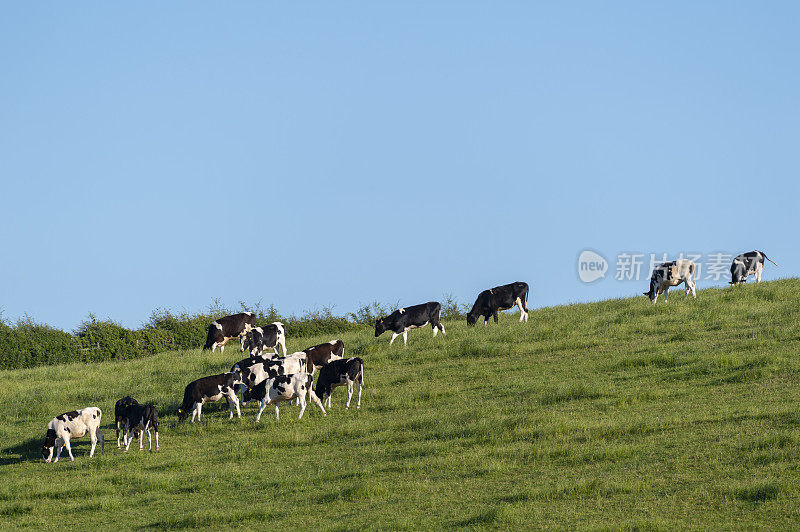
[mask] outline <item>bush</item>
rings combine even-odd
[[[48,364],[65,363],[75,360],[77,347],[77,343],[74,337],[67,333],[43,324],[36,323],[30,317],[26,316],[14,326],[0,320],[0,369],[9,369],[26,368]]]

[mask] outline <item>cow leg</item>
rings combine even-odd
[[[141,452],[143,449],[143,443],[144,429],[138,431],[138,440]]]
[[[391,346],[393,342],[398,335],[399,337],[399,333],[393,333],[393,334],[390,340],[390,344]]]
[[[64,445],[62,445],[58,447],[56,452],[56,456],[54,460],[54,462],[57,462],[59,459],[61,454],[64,447]]]
[[[761,282],[761,277],[763,269],[763,264],[759,262],[759,263],[756,264],[755,277],[757,284]]]
[[[432,323],[432,327],[433,337],[435,338],[437,335],[439,330],[437,325]]]
[[[357,383],[358,390],[357,405],[357,409],[360,409],[361,405],[361,395],[363,384],[363,367],[362,369],[362,374],[358,376]]]
[[[517,297],[516,303],[520,310],[520,320],[518,321],[522,322],[524,320],[527,324],[528,318],[528,313],[524,306],[523,302],[522,302],[521,298]]]
[[[97,430],[93,431],[90,430],[90,441],[91,443],[89,456],[90,458],[93,456],[96,446],[98,440],[96,431]]]
[[[494,322],[497,324],[499,320],[499,311],[495,310],[493,314]]]
[[[130,444],[133,438],[133,436],[131,433],[130,427],[128,423],[126,423],[125,432],[124,438],[123,438],[125,446],[124,452],[128,452]]]
[[[667,303],[667,299],[669,288],[668,286],[664,291],[664,303]]]
[[[404,331],[402,334],[404,342],[404,345],[407,345],[407,331]]]
[[[326,412],[324,407],[323,406],[322,402],[312,389],[309,389],[309,395],[313,402],[319,407],[323,414],[323,416],[326,416]]]
[[[234,415],[234,407],[238,418],[241,418],[240,404],[235,392],[232,388],[228,388],[226,396],[228,400],[228,404],[230,409],[230,414],[229,419],[232,419]]]
[[[441,330],[442,334],[446,336],[446,332],[444,327],[442,323],[441,322],[438,324],[438,328]]]
[[[261,417],[262,413],[268,404],[268,401],[264,400],[265,401],[259,401],[258,403],[259,407],[256,418],[256,422],[259,422]]]
[[[275,403],[275,409],[276,417],[276,421],[279,421],[279,405],[280,401],[279,401]]]
[[[67,451],[71,461],[75,461],[71,451],[71,446],[69,438],[65,438],[64,441],[64,447],[65,447]],[[93,447],[91,452],[93,453]]]
[[[298,418],[299,420],[302,419],[306,405],[305,394],[298,396],[297,399],[300,405],[300,410]]]
[[[121,448],[120,442],[121,430],[121,425],[120,420],[116,420],[116,428],[117,448]]]
[[[327,402],[327,408],[329,409],[331,408],[331,404],[332,390],[331,390],[326,394],[325,393],[324,398]]]
[[[347,390],[348,396],[345,409],[348,410],[350,406],[351,398],[352,400],[353,388],[353,381],[351,381],[348,377],[347,382]]]
[[[201,419],[202,402],[198,402],[197,404],[196,402],[192,411],[192,423],[194,423],[196,414],[198,423]]]

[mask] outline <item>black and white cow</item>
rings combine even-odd
[[[650,291],[642,293],[646,296],[655,304],[659,295],[664,292],[664,301],[666,304],[669,287],[678,285],[683,283],[685,287],[686,296],[691,292],[694,298],[696,298],[695,288],[697,283],[693,280],[693,276],[695,269],[695,265],[693,261],[688,259],[677,259],[679,260],[663,263],[654,268],[650,281]]]
[[[344,352],[344,345],[342,340],[333,340],[331,341],[316,345],[303,350],[307,356],[307,371],[313,374],[317,368],[320,368],[332,361],[343,358]]]
[[[235,386],[238,390],[241,400],[243,391],[248,388],[252,388],[265,380],[284,374],[284,360],[280,358],[273,358],[266,355],[260,355],[241,360],[232,366],[231,371],[233,373],[238,371],[240,375],[241,384]]]
[[[390,340],[390,346],[396,337],[402,334],[404,342],[407,346],[407,332],[412,329],[423,327],[431,323],[434,338],[440,330],[445,334],[445,329],[440,320],[440,315],[441,305],[437,302],[430,302],[421,304],[398,309],[389,315],[376,321],[375,330],[375,337],[380,336],[384,332],[392,330],[393,334]]]
[[[748,276],[755,274],[756,282],[760,284],[764,261],[765,259],[777,266],[777,264],[766,256],[762,251],[752,251],[751,252],[743,253],[734,258],[730,268],[732,280],[729,284],[734,285],[738,285],[746,282]]]
[[[196,415],[200,422],[202,405],[207,402],[213,402],[225,397],[230,409],[229,419],[233,418],[235,406],[237,417],[241,418],[240,404],[235,392],[235,385],[242,384],[240,372],[229,372],[222,374],[204,377],[196,380],[186,386],[182,405],[178,412],[179,421],[183,421],[191,413],[193,423]]]
[[[279,420],[279,402],[297,399],[300,405],[300,411],[298,419],[302,419],[307,403],[308,396],[317,405],[325,416],[326,412],[319,398],[313,391],[313,377],[308,373],[302,372],[297,374],[282,375],[262,382],[254,388],[247,390],[244,394],[244,401],[248,402],[254,399],[258,402],[259,408],[256,418],[256,422],[260,421],[261,414],[268,405],[275,405],[276,420]]]
[[[208,328],[207,339],[202,350],[210,349],[213,353],[216,347],[220,347],[223,352],[225,344],[231,339],[240,337],[255,325],[256,317],[254,313],[250,312],[245,312],[237,314],[223,317],[216,320],[210,324]]]
[[[98,441],[101,445],[101,453],[104,449],[104,438],[100,429],[102,414],[101,409],[97,407],[87,407],[82,409],[65,413],[53,418],[48,424],[44,442],[42,448],[43,459],[48,463],[58,461],[64,447],[66,447],[70,460],[74,461],[71,449],[70,440],[77,438],[81,438],[88,432],[91,440],[90,459],[93,455]]]
[[[499,318],[498,311],[510,309],[516,305],[520,310],[520,322],[524,321],[528,322],[528,316],[527,301],[529,289],[529,285],[524,282],[516,282],[509,284],[496,287],[482,291],[478,296],[472,308],[467,314],[467,325],[475,325],[480,316],[484,316],[484,327],[488,322],[490,317],[494,318],[495,323],[498,323]]]
[[[241,343],[241,351],[249,351],[253,356],[263,354],[265,349],[273,349],[274,353],[278,354],[278,346],[282,347],[284,357],[287,353],[284,325],[280,322],[276,322],[262,327],[255,327],[246,332]]]
[[[324,366],[320,371],[315,390],[318,397],[321,397],[324,403],[327,397],[327,406],[330,410],[331,404],[332,389],[337,386],[347,384],[348,397],[345,409],[349,409],[352,396],[354,382],[358,387],[357,409],[361,407],[361,395],[363,384],[363,362],[361,358],[355,357],[347,359],[335,360]]]
[[[126,396],[115,403],[115,423],[116,427],[117,449],[121,448],[120,439],[124,434],[125,426],[129,407],[133,405],[140,405],[137,401],[130,396]]]
[[[158,429],[159,423],[157,410],[154,405],[149,404],[141,405],[137,403],[127,406],[123,415],[124,419],[125,437],[125,448],[124,453],[128,451],[131,443],[135,434],[138,434],[139,445],[140,451],[143,450],[143,433],[146,432],[148,440],[148,450],[152,453],[152,444],[151,429],[155,434],[156,451],[160,451],[159,444],[159,436]]]

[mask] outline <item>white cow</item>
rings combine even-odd
[[[42,448],[42,456],[46,463],[57,462],[64,447],[66,447],[70,460],[74,461],[70,443],[71,439],[83,437],[88,432],[90,436],[91,446],[89,457],[93,456],[98,440],[100,441],[102,453],[104,448],[104,437],[99,429],[102,415],[101,409],[97,407],[87,407],[80,410],[68,412],[55,417],[49,422],[44,442]],[[53,456],[55,450],[55,459]]]
[[[664,301],[666,304],[668,291],[669,287],[678,285],[683,283],[685,287],[686,297],[691,292],[694,298],[696,298],[695,288],[696,284],[692,277],[695,270],[695,265],[693,261],[688,259],[681,259],[664,263],[654,268],[651,278],[649,291],[642,293],[646,296],[655,304],[659,295],[664,292]]]

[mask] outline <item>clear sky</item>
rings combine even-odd
[[[0,177],[2,181],[0,303],[5,320],[25,315],[71,331],[90,312],[136,328],[157,308],[201,310],[217,297],[230,306],[261,301],[289,315],[331,304],[341,314],[374,300],[409,305],[452,295],[469,303],[481,289],[518,280],[530,282],[530,307],[639,294],[647,288],[646,271],[638,282],[614,280],[618,253],[650,254],[766,252],[780,267],[766,266],[764,279],[798,275],[800,96],[800,5],[796,2],[198,2],[119,3],[5,2],[0,17]],[[611,262],[606,277],[588,285],[578,279],[576,258],[584,248],[598,252]],[[726,284],[725,279],[698,281],[699,288]]]

